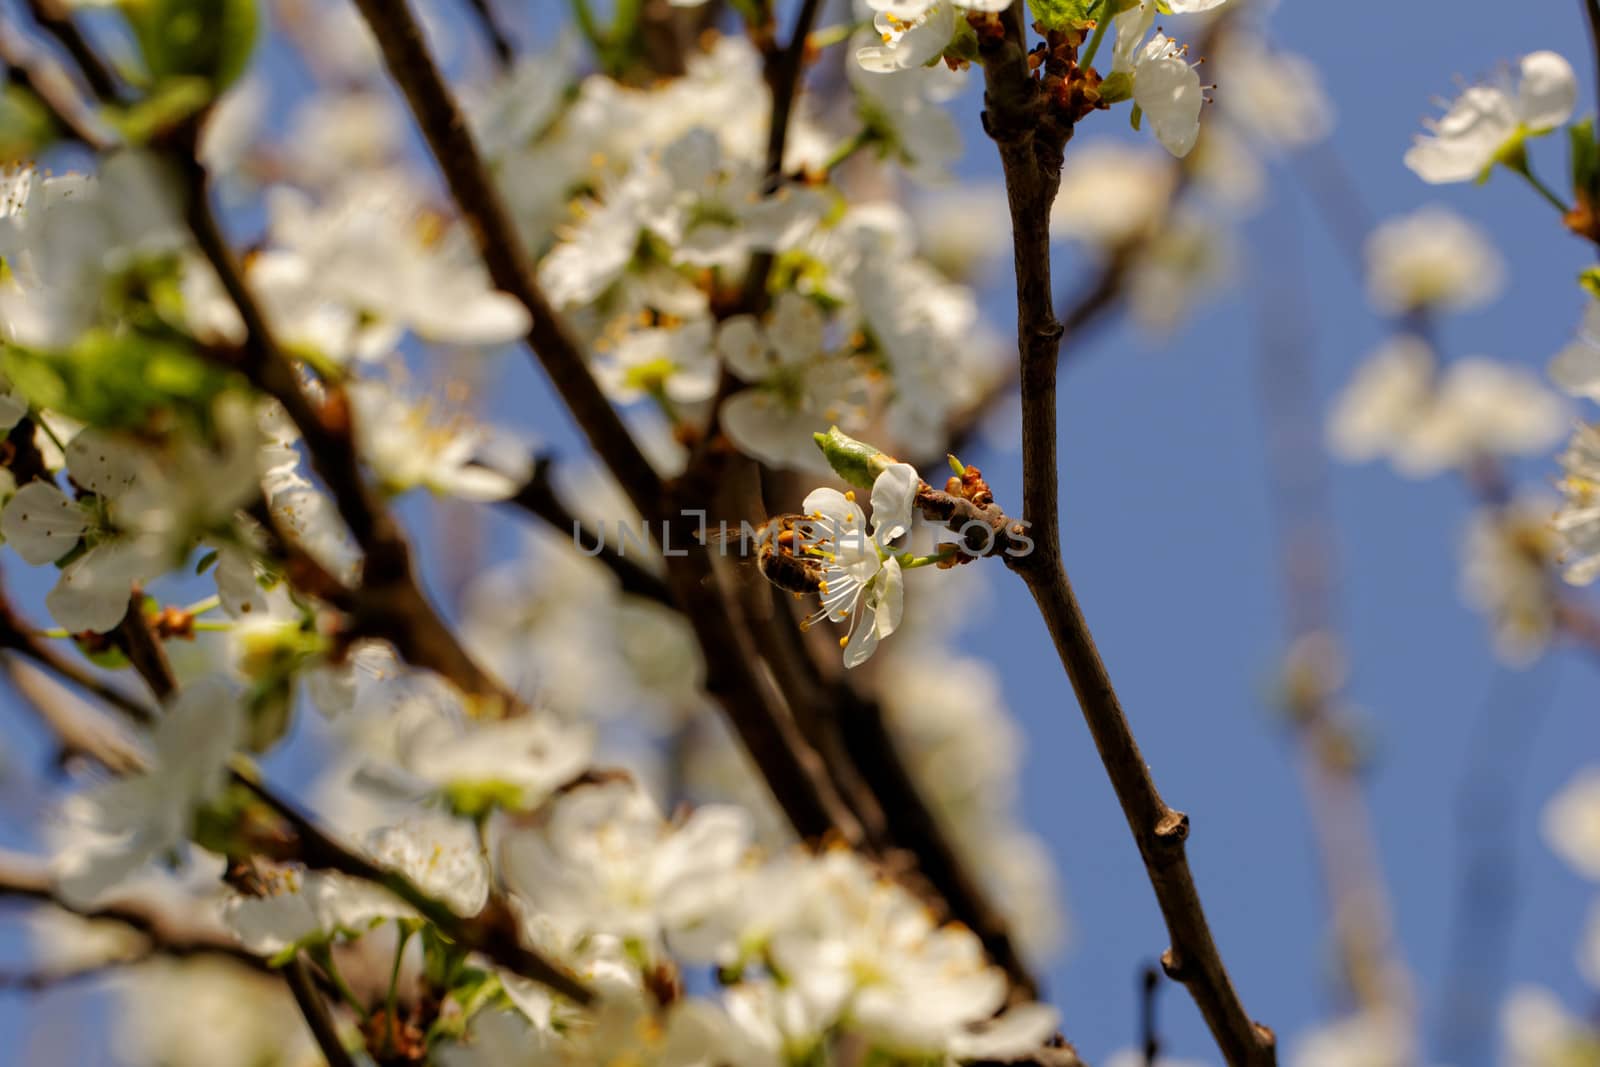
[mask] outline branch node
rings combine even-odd
[[[1183,846],[1189,836],[1189,820],[1186,813],[1168,808],[1157,823],[1154,832],[1157,842],[1169,849],[1178,849]]]

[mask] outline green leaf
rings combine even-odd
[[[1100,5],[1100,0],[1028,0],[1028,6],[1034,17],[1046,30],[1061,30],[1082,26],[1095,20],[1094,12]]]
[[[240,77],[247,68],[257,35],[258,17],[255,0],[144,0],[123,5],[151,78],[158,87],[167,81],[195,78],[203,79],[213,99]]]

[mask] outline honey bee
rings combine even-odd
[[[807,527],[813,520],[802,514],[781,514],[770,519],[758,529],[755,539],[756,548],[754,560],[758,571],[771,584],[798,597],[821,593],[825,570],[824,560],[808,553],[806,548],[819,543]],[[726,529],[708,532],[704,538],[706,542],[724,542],[735,536],[739,537],[742,548],[746,526],[738,531]]]

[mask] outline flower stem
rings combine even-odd
[[[1097,18],[1094,31],[1079,59],[1079,66],[1086,69],[1090,67],[1111,24],[1111,19],[1104,16],[1109,5],[1108,0],[1103,0],[1101,7],[1101,15]]]
[[[196,602],[182,609],[185,614],[197,616],[205,614],[221,606],[220,595],[214,595]]]
[[[850,158],[857,151],[872,143],[876,138],[870,128],[865,126],[834,149],[821,166],[821,170],[824,175],[831,175],[832,171]]]
[[[343,977],[336,964],[330,946],[322,945],[310,951],[311,957],[324,972],[338,994],[346,1003],[362,1019],[368,1018],[369,1012]]]
[[[928,555],[920,556],[909,554],[898,557],[899,564],[902,570],[915,569],[941,563],[953,558],[958,550],[958,546],[953,543],[947,543],[940,546],[936,552]]]
[[[1533,169],[1524,145],[1519,142],[1514,145],[1513,149],[1505,152],[1499,157],[1499,162],[1509,170],[1520,175],[1542,196],[1564,216],[1572,209],[1548,186],[1537,175]]]
[[[385,999],[385,1014],[386,1024],[383,1044],[385,1051],[393,1051],[393,1040],[397,1024],[397,1012],[398,984],[405,950],[414,930],[409,922],[400,921],[398,925],[397,942]]]

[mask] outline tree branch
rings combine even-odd
[[[643,517],[663,520],[665,534],[684,554],[668,557],[668,579],[673,596],[695,628],[708,663],[708,689],[721,700],[733,726],[800,836],[814,841],[836,834],[854,843],[861,831],[827,780],[819,758],[798,733],[784,701],[757,654],[748,633],[738,624],[708,552],[694,540],[687,514],[674,514],[678,499],[668,500],[658,477],[589,372],[579,341],[544,296],[514,223],[483,162],[462,115],[404,0],[356,0],[445,177],[463,217],[470,223],[493,282],[520,300],[533,318],[528,342],[588,439]]]
[[[283,969],[285,979],[315,1041],[327,1062],[327,1067],[355,1067],[355,1061],[344,1045],[321,994],[317,989],[307,965],[297,954]]]
[[[301,433],[312,464],[330,491],[343,519],[363,551],[362,585],[354,593],[352,625],[356,633],[388,639],[408,662],[438,672],[467,694],[494,698],[511,707],[517,701],[470,657],[422,591],[412,565],[410,549],[398,524],[367,484],[352,436],[348,406],[336,385],[328,384],[328,400],[319,408],[299,384],[292,363],[278,345],[267,318],[254,297],[210,205],[208,174],[189,144],[188,151],[174,153],[186,194],[185,213],[190,229],[245,325],[246,337],[236,368],[262,392],[278,400]]]
[[[1600,105],[1600,0],[1582,0],[1587,23],[1590,35],[1596,74],[1597,105]]]
[[[775,194],[783,184],[783,163],[792,116],[803,72],[808,39],[821,7],[821,0],[802,0],[788,43],[780,49],[774,40],[768,42],[765,55],[764,74],[773,98],[762,190],[767,197]],[[766,289],[774,259],[770,252],[759,252],[752,256],[741,295],[741,307],[746,312],[758,314],[766,308]]]
[[[461,212],[469,224],[494,284],[520,300],[533,319],[527,340],[556,389],[589,440],[641,514],[651,518],[661,507],[660,481],[657,474],[590,373],[579,341],[548,301],[537,283],[534,268],[509,210],[483,162],[467,122],[430,53],[420,28],[404,0],[355,0],[378,43],[392,78],[403,92]]]
[[[608,568],[618,580],[622,592],[648,599],[671,608],[676,608],[670,589],[662,578],[606,543],[603,530],[598,534],[584,526],[559,497],[550,474],[555,461],[550,456],[539,456],[535,458],[531,478],[506,502],[543,520],[560,533],[571,536],[576,546]]]
[[[1063,331],[1052,310],[1048,229],[1049,211],[1059,183],[1062,152],[1072,126],[1059,126],[1030,70],[1023,24],[1025,7],[1019,1],[1001,16],[1002,34],[979,32],[985,79],[985,128],[999,148],[1012,220],[1022,386],[1024,514],[1037,547],[1029,555],[1006,559],[1027,585],[1045,621],[1138,847],[1173,942],[1161,959],[1168,974],[1188,987],[1228,1063],[1253,1067],[1275,1063],[1275,1040],[1270,1030],[1249,1020],[1218,953],[1184,853],[1189,819],[1163,802],[1140,752],[1064,568],[1060,549],[1056,429],[1056,357]]]
[[[76,65],[92,95],[106,101],[117,99],[121,92],[120,83],[111,69],[94,50],[73,19],[70,8],[61,0],[28,0],[27,6],[34,20],[57,42]]]
[[[240,947],[230,931],[203,918],[206,913],[185,903],[168,904],[143,894],[123,893],[93,907],[75,907],[60,897],[47,860],[8,850],[0,850],[0,897],[29,900],[44,903],[87,920],[117,921],[144,936],[160,953],[177,956],[206,955],[222,956],[258,971],[268,971],[265,961]]]
[[[492,0],[468,0],[471,9],[476,17],[496,59],[502,71],[510,69],[515,62],[515,50],[506,32],[492,6]]]

